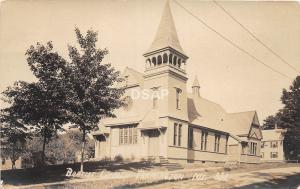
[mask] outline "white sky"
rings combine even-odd
[[[107,48],[111,53],[105,58],[105,62],[111,62],[117,69],[122,70],[127,66],[143,72],[145,67],[145,61],[142,55],[150,45],[156,32],[165,2],[157,0],[115,0],[111,1],[57,0],[40,1],[36,0],[9,0],[1,3],[0,25],[0,92],[17,80],[33,81],[34,79],[26,63],[25,51],[30,45],[41,42],[53,41],[55,49],[62,53],[67,59],[67,44],[75,44],[74,26],[78,26],[83,31],[92,28],[99,31],[99,46]],[[171,7],[181,45],[189,58],[187,62],[188,86],[189,91],[195,75],[198,75],[201,87],[201,96],[220,104],[229,112],[235,112],[253,110],[257,110],[261,123],[266,116],[273,114],[282,106],[280,100],[282,88],[288,88],[292,81],[281,76],[271,71],[247,56],[210,31],[183,10],[171,0]],[[258,37],[300,71],[300,2],[234,2],[220,2],[225,8]],[[192,0],[177,0],[182,4],[217,30],[269,65],[294,79],[298,74],[283,63],[253,39],[238,25],[233,21],[212,2]]]

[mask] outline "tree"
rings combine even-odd
[[[273,129],[274,129],[276,125],[278,126],[279,121],[280,121],[278,117],[279,116],[270,115],[272,116],[268,116],[264,121],[264,125],[263,123],[262,129],[266,130]]]
[[[30,112],[26,111],[27,117],[26,121],[32,125],[37,125],[36,129],[36,133],[43,136],[42,162],[45,163],[45,149],[46,145],[55,134],[57,130],[62,130],[62,125],[68,121],[65,118],[62,105],[65,99],[64,96],[64,87],[62,86],[60,81],[63,69],[66,61],[56,52],[54,52],[52,42],[48,42],[45,46],[39,43],[35,47],[31,46],[26,52],[27,58],[27,62],[30,68],[34,75],[38,80],[36,85],[37,93],[31,93],[33,98],[29,104],[31,110]]]
[[[281,127],[286,128],[287,130],[284,143],[285,145],[285,150],[287,155],[289,159],[299,159],[300,151],[300,76],[297,76],[290,87],[289,86],[289,90],[285,89],[283,89],[281,100],[284,105],[283,109],[280,110],[277,115],[279,118]]]
[[[287,89],[283,89],[281,100],[284,106],[284,107],[277,112],[275,116],[271,116],[267,117],[263,126],[264,129],[273,129],[276,123],[280,128],[286,129],[287,131],[285,135],[284,144],[284,148],[287,159],[299,159],[300,151],[300,76],[297,76],[287,91]]]
[[[24,123],[33,127],[35,134],[41,135],[43,137],[42,158],[43,165],[45,161],[45,149],[46,145],[58,129],[61,129],[63,124],[67,121],[64,116],[62,105],[64,100],[63,91],[63,87],[59,81],[61,73],[64,68],[65,60],[59,56],[57,52],[53,52],[53,46],[51,42],[48,42],[46,46],[37,43],[36,47],[32,46],[26,51],[27,58],[27,62],[31,70],[38,81],[36,82],[29,83],[22,81],[16,82],[13,87],[10,87],[2,94],[7,98],[10,105],[10,109],[16,118],[20,120]]]
[[[15,163],[17,159],[19,159],[25,151],[25,150],[24,146],[27,138],[30,138],[30,134],[28,133],[28,129],[13,116],[12,113],[11,109],[8,108],[6,109],[1,110],[0,119],[0,123],[1,123],[0,127],[1,145],[1,154],[2,158],[8,157],[11,159],[12,165],[12,169],[15,169]]]
[[[119,77],[120,73],[117,71],[109,64],[102,63],[103,57],[109,53],[106,49],[102,50],[96,48],[97,37],[97,33],[91,30],[88,30],[86,36],[83,36],[78,28],[75,28],[76,37],[79,44],[79,49],[74,46],[69,46],[69,56],[71,61],[66,64],[66,68],[64,71],[64,78],[63,80],[66,94],[65,106],[69,121],[76,127],[80,129],[82,133],[81,143],[81,164],[80,171],[83,172],[84,151],[87,133],[97,128],[101,118],[106,117],[114,117],[113,110],[122,106],[125,103],[121,100],[124,90],[121,88],[114,88],[113,85],[123,80]]]

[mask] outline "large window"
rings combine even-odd
[[[251,142],[250,145],[250,154],[253,155],[257,155],[257,143]]]
[[[174,132],[173,141],[173,145],[176,146],[177,142],[177,136],[178,128],[178,124],[176,123],[174,123]]]
[[[208,132],[204,131],[202,131],[201,138],[201,150],[206,151],[207,149],[207,142]]]
[[[182,124],[174,123],[174,130],[173,141],[173,145],[176,146],[181,146],[182,130]]]
[[[214,152],[219,152],[220,142],[220,135],[216,134],[215,135],[215,139],[214,148]]]
[[[119,143],[120,145],[127,144],[136,144],[137,142],[137,130],[136,126],[124,126],[119,128]]]
[[[242,154],[246,154],[247,150],[247,143],[242,143]]]
[[[180,97],[182,90],[178,88],[176,88],[176,109],[180,109]]]
[[[182,130],[182,124],[179,124],[178,137],[178,146],[181,146]]]
[[[189,127],[188,134],[188,148],[193,149],[193,142],[194,138],[193,140],[194,137],[193,132],[193,128],[191,127]]]
[[[153,91],[152,96],[153,94],[153,99],[152,97],[153,103],[153,109],[157,109],[158,103],[158,96],[157,96],[159,91],[159,87],[153,87],[152,89]]]

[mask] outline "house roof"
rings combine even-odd
[[[176,29],[168,0],[167,2],[164,9],[157,32],[153,41],[149,49],[146,53],[152,52],[163,48],[170,47],[174,49],[182,54],[186,54],[183,51],[178,38]]]
[[[162,128],[162,124],[160,122],[158,111],[155,109],[150,110],[148,113],[147,113],[143,119],[139,124],[137,128],[142,130],[153,129],[157,129]]]
[[[139,123],[142,119],[143,118],[139,115],[135,115],[137,116],[129,116],[123,117],[119,116],[116,118],[109,118],[103,119],[103,121],[99,124],[106,126],[115,126],[122,125],[135,124]]]
[[[263,137],[262,141],[269,141],[282,140],[284,139],[284,135],[286,131],[285,129],[273,129],[271,130],[262,130],[262,133]]]
[[[224,129],[231,133],[239,136],[240,135],[248,135],[254,119],[255,117],[256,112],[254,111],[246,111],[248,112],[232,113],[226,114],[226,116],[223,125]]]
[[[228,132],[222,128],[222,123],[224,120],[226,113],[225,111],[220,105],[208,100],[196,95],[192,94],[188,94],[188,112],[189,120],[192,124],[206,127],[221,131]]]
[[[127,85],[128,87],[135,86],[143,86],[144,81],[143,74],[143,73],[137,71],[131,68],[127,67],[126,67],[124,71],[122,72],[121,77],[122,79],[123,77],[124,81],[120,83],[118,83],[117,87],[119,87]]]
[[[248,135],[255,118],[257,112],[253,111],[234,113],[228,113],[218,104],[206,99],[199,96],[192,94],[188,94],[188,106],[189,120],[191,124],[197,125],[229,133],[238,136],[244,135]]]

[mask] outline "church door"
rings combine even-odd
[[[160,152],[159,138],[160,132],[157,130],[149,130],[148,133],[149,138],[148,149],[148,156],[159,156]]]

